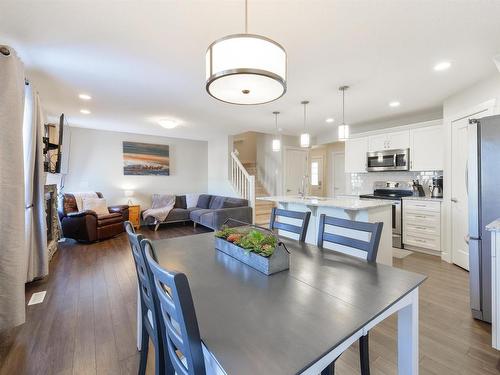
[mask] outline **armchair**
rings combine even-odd
[[[98,215],[93,211],[89,210],[79,212],[77,208],[76,200],[73,194],[69,193],[65,193],[60,198],[61,202],[58,206],[58,213],[64,237],[74,239],[80,242],[92,242],[99,241],[116,236],[124,231],[124,227],[123,223],[128,220],[128,205],[121,205],[108,207],[109,214],[103,215]],[[97,192],[99,198],[103,197],[101,193]]]

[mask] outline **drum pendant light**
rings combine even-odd
[[[278,43],[263,36],[248,33],[248,13],[247,0],[245,0],[245,33],[229,35],[215,41],[209,46],[206,52],[206,89],[209,95],[221,101],[233,104],[248,105],[261,104],[273,101],[284,95],[286,91],[287,57],[285,49]]]
[[[304,105],[304,130],[302,134],[300,136],[300,147],[305,148],[311,147],[310,146],[310,134],[306,132],[306,107],[309,102],[310,101],[303,101],[300,103]]]
[[[349,124],[348,126],[345,122],[345,91],[350,87],[348,86],[342,86],[338,88],[340,89],[338,90],[342,91],[342,124],[338,126],[338,140],[340,141],[344,141],[348,139],[350,135]]]
[[[278,122],[278,116],[280,112],[276,111],[272,112],[275,116],[275,137],[272,141],[272,151],[275,152],[280,152],[281,148],[281,141],[279,133]]]

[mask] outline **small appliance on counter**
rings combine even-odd
[[[413,196],[420,197],[425,197],[425,192],[423,187],[419,182],[419,180],[412,180]]]
[[[430,185],[430,190],[431,198],[443,198],[443,176],[439,176],[437,177],[433,177],[432,180],[432,185]]]

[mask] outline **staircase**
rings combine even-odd
[[[256,200],[255,203],[255,224],[261,226],[268,227],[272,208],[276,205],[272,202]],[[264,187],[257,178],[257,169],[255,163],[244,163],[243,165],[248,173],[250,175],[255,177],[255,198],[269,196],[269,194]]]

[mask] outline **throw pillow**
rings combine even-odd
[[[175,203],[174,208],[178,208],[185,209],[187,208],[186,201],[186,196],[184,195],[176,195]]]
[[[82,198],[82,201],[83,211],[90,210],[95,211],[98,216],[101,215],[108,215],[109,213],[107,206],[107,204],[106,199],[100,198]]]
[[[203,194],[199,196],[198,201],[196,207],[199,208],[204,209],[208,209],[210,204],[210,201],[212,197],[211,195]]]
[[[198,201],[200,194],[196,193],[192,193],[190,194],[186,194],[186,208],[193,208],[197,206]]]

